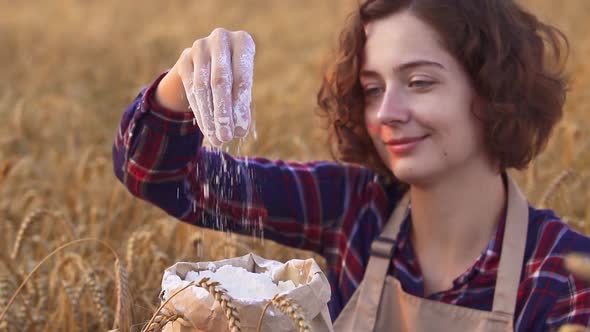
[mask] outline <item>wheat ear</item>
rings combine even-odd
[[[10,257],[13,260],[15,260],[17,256],[25,234],[27,229],[35,222],[39,220],[46,214],[46,210],[36,210],[26,215],[21,224],[17,233],[16,239]]]
[[[8,303],[10,289],[12,288],[12,281],[9,275],[1,272],[0,277],[0,309],[2,309],[6,307]],[[8,329],[8,323],[9,322],[5,321],[4,322],[0,322],[0,331],[5,331],[2,329]],[[9,317],[7,317],[7,321]]]
[[[92,299],[96,308],[100,324],[103,329],[108,325],[109,318],[108,315],[108,310],[105,292],[99,284],[97,280],[96,273],[92,269],[88,269],[85,276],[84,280],[86,284],[88,284],[91,291]]]
[[[286,294],[276,294],[267,304],[264,308],[260,317],[257,331],[260,332],[264,315],[266,311],[270,304],[272,304],[276,307],[282,312],[289,316],[292,320],[297,328],[299,332],[311,332],[309,325],[306,323],[305,316],[301,307],[293,301],[286,296]]]
[[[23,220],[17,233],[17,236],[10,257],[13,260],[15,260],[17,256],[27,229],[34,223],[40,220],[43,216],[48,215],[53,216],[62,221],[65,225],[71,240],[75,238],[73,227],[65,218],[58,218],[58,215],[49,210],[43,209],[37,209],[27,215]]]
[[[209,277],[204,277],[196,284],[199,286],[206,289],[220,305],[224,313],[228,320],[228,326],[230,332],[240,332],[241,330],[239,315],[238,310],[232,302],[232,298],[228,295],[226,290],[220,287],[220,282],[210,281]]]
[[[126,269],[123,263],[122,264],[118,257],[115,261],[115,283],[116,287],[117,301],[115,315],[115,319],[113,329],[119,328],[123,329],[127,326],[129,314],[128,297],[128,274]]]
[[[159,332],[164,328],[167,323],[172,322],[173,322],[179,318],[183,318],[183,316],[176,313],[159,312],[161,313],[156,314],[153,321],[147,328],[144,332]]]
[[[37,279],[36,286],[37,291],[36,296],[36,314],[34,318],[36,322],[35,324],[41,324],[47,321],[48,315],[47,310],[46,310],[49,298],[48,297],[48,286],[49,282],[48,281],[49,279],[46,275]]]
[[[72,314],[74,320],[77,328],[80,328],[79,324],[82,322],[82,316],[80,312],[80,299],[83,291],[85,287],[86,283],[82,283],[81,285],[75,288],[71,285],[63,280],[61,280],[62,287],[64,288],[67,297],[69,301]]]
[[[132,234],[129,238],[127,245],[126,254],[126,259],[128,268],[128,272],[131,274],[133,273],[134,265],[134,261],[133,259],[136,255],[135,250],[138,242],[141,241],[145,242],[150,240],[153,236],[152,232],[144,230],[140,230],[132,233]]]

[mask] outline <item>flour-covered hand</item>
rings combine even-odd
[[[255,50],[255,44],[253,38],[245,31],[229,31],[222,28],[216,28],[209,36],[196,40],[191,47],[184,50],[172,70],[176,72],[182,82],[188,103],[202,132],[214,146],[218,146],[231,140],[235,137],[243,137],[247,135],[251,120],[250,106],[253,77],[253,69]]]

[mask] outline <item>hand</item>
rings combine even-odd
[[[235,137],[243,137],[247,135],[251,120],[250,106],[253,77],[253,64],[255,52],[255,44],[252,38],[246,31],[229,31],[218,27],[208,37],[196,40],[191,47],[184,50],[169,75],[175,75],[176,79],[180,79],[189,105],[201,130],[213,145],[218,146],[231,140]],[[171,93],[167,95],[178,95]]]

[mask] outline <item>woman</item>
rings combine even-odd
[[[541,210],[529,205],[505,170],[522,169],[542,150],[562,113],[566,87],[558,67],[549,68],[548,47],[559,61],[562,53],[560,38],[567,41],[558,30],[539,21],[512,1],[368,0],[350,17],[341,35],[339,54],[326,74],[317,101],[328,117],[341,161],[300,163],[240,158],[200,148],[205,136],[214,146],[247,134],[255,44],[247,33],[218,29],[183,52],[173,68],[141,92],[125,113],[113,149],[115,173],[131,193],[154,204],[183,221],[201,226],[250,234],[264,232],[264,236],[283,244],[317,252],[325,256],[333,295],[329,305],[336,331],[401,330],[476,331],[499,330],[536,331],[552,329],[566,323],[588,324],[590,319],[590,285],[569,274],[562,265],[564,255],[572,251],[589,252],[590,240],[567,226],[550,210]]]

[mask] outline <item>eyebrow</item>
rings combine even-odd
[[[418,60],[409,62],[400,65],[393,69],[398,72],[404,71],[418,67],[426,66],[430,66],[437,67],[442,69],[446,69],[442,64],[435,62],[427,60]],[[370,70],[361,70],[360,72],[360,76],[373,76],[377,75],[377,72]]]

